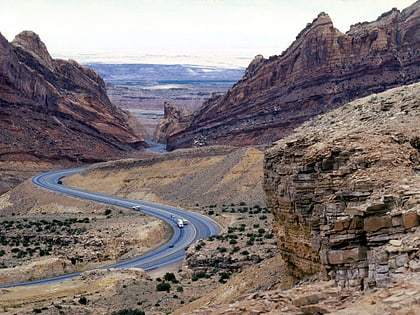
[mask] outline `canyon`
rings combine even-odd
[[[322,13],[299,34],[296,40],[282,55],[265,58],[256,55],[240,81],[224,95],[214,93],[198,110],[192,111],[164,102],[165,117],[158,127],[154,137],[174,152],[159,154],[144,151],[147,130],[128,113],[113,105],[106,94],[106,85],[99,75],[75,62],[52,59],[38,35],[23,31],[10,44],[0,35],[0,90],[2,133],[0,157],[1,188],[8,192],[0,195],[1,283],[9,283],[77,271],[83,272],[79,277],[53,285],[1,289],[0,308],[6,314],[58,313],[95,314],[141,309],[148,314],[356,314],[415,314],[420,312],[420,162],[419,1],[401,12],[395,9],[381,15],[376,21],[355,24],[345,35],[336,30],[327,14]],[[143,253],[162,244],[170,237],[171,231],[162,222],[138,212],[47,192],[26,181],[11,190],[9,184],[17,185],[16,178],[3,170],[19,171],[19,182],[37,170],[94,163],[82,173],[63,179],[64,184],[101,193],[183,207],[215,219],[222,227],[221,233],[199,241],[185,249],[186,255],[182,264],[146,273],[139,269],[116,270],[89,270]],[[167,290],[158,290],[161,284],[171,284]]]
[[[302,30],[288,49],[278,56],[272,56],[267,59],[260,55],[256,56],[246,70],[242,79],[223,95],[216,95],[205,102],[193,113],[189,125],[181,130],[175,129],[166,136],[167,150],[173,150],[178,148],[219,144],[244,145],[267,144],[286,136],[295,128],[310,118],[340,106],[352,100],[397,86],[418,81],[420,76],[418,65],[420,61],[419,20],[420,3],[418,1],[401,12],[395,9],[383,14],[375,21],[355,24],[344,34],[335,28],[330,18],[326,13],[322,13]]]
[[[9,176],[2,177],[2,192],[13,186],[16,181],[12,173],[27,163],[42,164],[45,170],[46,164],[69,165],[95,162],[126,157],[136,153],[140,149],[147,147],[144,138],[144,129],[130,113],[122,110],[111,103],[107,95],[104,81],[95,72],[72,61],[52,59],[46,47],[37,34],[27,31],[18,34],[10,43],[0,34],[0,120],[2,128],[0,135],[0,160],[2,169],[10,171]]]

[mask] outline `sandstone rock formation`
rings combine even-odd
[[[154,140],[159,143],[166,143],[166,139],[168,135],[175,133],[186,128],[191,120],[192,112],[170,104],[166,102],[164,104],[164,118],[159,122],[155,132],[153,136]]]
[[[275,56],[265,59],[260,55],[251,62],[242,79],[225,94],[211,99],[195,112],[188,128],[168,136],[167,145],[168,150],[197,145],[227,144],[242,145],[269,143],[287,135],[296,127],[311,117],[342,105],[352,100],[398,86],[419,81],[420,45],[420,2],[418,1],[401,12],[395,9],[385,13],[374,22],[354,24],[345,35],[335,28],[327,14],[322,13],[300,33],[288,49],[279,56]]]
[[[146,145],[141,136],[135,133],[127,121],[127,115],[109,101],[103,80],[93,71],[78,64],[74,61],[54,60],[49,54],[45,45],[35,33],[26,31],[19,34],[10,44],[0,33],[0,118],[2,130],[0,134],[0,161],[52,161],[63,160],[75,162],[92,162],[118,158],[126,155]]]
[[[274,227],[281,253],[293,273],[298,276],[319,273],[326,279],[334,279],[342,288],[355,288],[384,287],[405,277],[407,273],[420,271],[420,148],[419,144],[420,126],[420,82],[360,99],[305,123],[292,135],[279,141],[266,153],[264,186],[268,199],[268,204],[274,214]]]

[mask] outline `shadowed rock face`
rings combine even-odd
[[[19,34],[10,44],[0,33],[0,119],[2,131],[0,135],[0,161],[71,161],[88,162],[101,161],[123,157],[146,145],[141,136],[134,133],[133,128],[129,124],[129,114],[114,106],[107,97],[104,82],[95,72],[72,61],[56,60],[52,59],[40,37],[32,32],[26,31]]]
[[[377,95],[368,96],[306,122],[291,135],[279,141],[266,152],[264,164],[264,189],[267,195],[267,202],[274,215],[273,228],[276,234],[281,253],[293,273],[298,276],[320,272],[324,278],[333,279],[342,287],[359,289],[375,286],[384,287],[402,278],[403,274],[420,271],[420,259],[419,255],[420,237],[419,217],[420,213],[420,151],[418,147],[420,111],[420,82],[411,85],[395,88]]]
[[[342,105],[352,100],[397,86],[419,81],[420,71],[418,65],[420,61],[420,18],[419,13],[420,1],[410,7],[401,12],[395,9],[384,14],[375,21],[356,24],[345,34],[335,29],[328,15],[323,12],[300,33],[290,47],[279,56],[273,56],[268,59],[258,56],[252,61],[241,80],[224,95],[209,100],[198,110],[194,113],[191,123],[186,129],[168,136],[167,145],[169,150],[196,145],[224,144],[243,145],[269,143],[287,135],[296,127],[311,117]]]

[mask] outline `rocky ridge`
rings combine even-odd
[[[337,30],[327,14],[322,13],[300,33],[288,49],[279,56],[275,56],[265,59],[259,55],[251,62],[242,79],[225,94],[213,97],[203,104],[194,114],[188,127],[181,131],[167,134],[167,148],[171,150],[183,147],[218,144],[243,145],[268,143],[288,135],[293,129],[312,117],[338,107],[352,100],[397,86],[418,81],[420,77],[419,66],[420,58],[419,23],[420,2],[418,1],[401,12],[395,9],[381,15],[376,21],[355,24],[344,34]]]
[[[165,101],[164,106],[164,117],[158,124],[156,128],[155,132],[153,136],[154,140],[159,143],[166,143],[166,137],[168,134],[172,134],[184,129],[188,126],[192,116],[192,111],[188,110],[172,105]]]
[[[18,34],[10,44],[0,33],[0,119],[2,127],[0,154],[0,161],[48,161],[93,162],[119,158],[146,146],[141,134],[136,134],[133,129],[137,123],[129,118],[130,114],[119,109],[110,102],[107,96],[104,82],[95,72],[72,61],[53,59],[37,34],[28,31]]]
[[[420,205],[420,147],[419,142],[420,82],[360,99],[303,124],[294,134],[278,142],[266,152],[264,164],[264,185],[269,205],[274,215],[274,229],[282,256],[293,274],[300,277],[318,273],[322,279],[333,280],[343,289],[366,289],[374,287],[387,287],[406,277],[410,273],[420,272],[420,229],[419,225]]]

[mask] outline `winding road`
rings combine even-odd
[[[32,182],[36,185],[52,191],[81,198],[100,202],[121,207],[132,209],[136,206],[140,206],[142,212],[146,214],[154,216],[164,221],[171,226],[174,232],[168,243],[154,250],[136,258],[125,261],[101,268],[99,269],[116,268],[130,268],[134,267],[141,268],[147,271],[182,261],[185,255],[185,249],[190,245],[197,240],[218,234],[220,230],[220,225],[213,220],[205,216],[178,208],[158,204],[144,201],[131,200],[78,189],[61,184],[62,178],[81,172],[86,168],[77,168],[55,171],[41,174],[32,178]],[[56,282],[72,278],[80,275],[80,272],[51,278],[29,282],[5,285],[0,285],[0,288],[4,288],[18,286],[24,286]],[[177,224],[177,218],[183,218],[190,222],[180,229]]]

